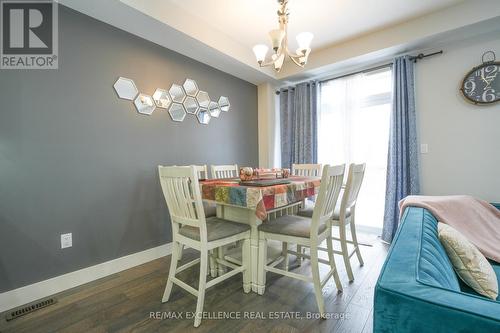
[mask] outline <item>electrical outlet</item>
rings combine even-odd
[[[420,151],[421,149],[421,154],[427,154],[429,152],[428,145],[429,144],[421,144]]]
[[[68,247],[72,247],[72,233],[67,233],[65,234],[61,234],[61,249],[68,248]]]

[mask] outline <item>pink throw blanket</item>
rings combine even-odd
[[[435,216],[438,221],[448,224],[459,231],[483,253],[486,257],[500,263],[500,211],[487,202],[469,196],[461,195],[456,196],[409,196],[399,202],[400,214],[402,215],[406,207],[411,206],[421,207],[427,209]]]

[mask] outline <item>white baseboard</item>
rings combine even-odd
[[[2,312],[69,289],[101,278],[148,262],[162,257],[171,254],[172,248],[171,242],[163,245],[153,248],[132,254],[79,270],[9,291],[0,294],[0,312]]]

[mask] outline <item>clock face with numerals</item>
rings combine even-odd
[[[491,104],[500,101],[500,62],[488,62],[472,69],[465,77],[462,83],[461,91],[467,100],[475,104]]]

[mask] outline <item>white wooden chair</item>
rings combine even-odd
[[[324,303],[322,289],[330,277],[334,278],[338,291],[342,291],[342,287],[334,261],[330,221],[333,214],[342,184],[344,172],[344,165],[330,167],[329,165],[325,165],[322,172],[322,179],[317,202],[311,219],[293,215],[286,215],[263,224],[259,226],[259,253],[258,284],[260,288],[259,292],[264,292],[267,271],[313,283],[317,303],[321,316],[325,315]],[[311,262],[312,277],[287,271],[276,267],[283,259],[283,257],[267,265],[267,240],[273,240],[300,245],[310,248],[310,255],[297,252],[289,252],[305,258],[310,258]],[[318,258],[318,247],[325,240],[327,241],[329,261]],[[324,278],[320,279],[319,263],[330,265],[330,269]]]
[[[195,169],[196,170],[198,175],[198,179],[208,179],[208,171],[206,163],[205,165],[194,165]]]
[[[320,164],[292,164],[292,168],[291,173],[293,175],[299,176],[314,177],[321,177],[322,165]]]
[[[211,174],[213,179],[235,178],[239,178],[239,173],[238,164],[232,165],[211,165]],[[221,248],[217,250],[219,258],[224,258],[225,254],[225,248]],[[224,274],[225,269],[222,265],[218,265],[218,274]],[[212,277],[217,276],[217,270],[213,267],[211,267],[211,273]]]
[[[205,215],[205,217],[212,217],[216,216],[216,213],[217,209],[216,204],[210,202],[204,201],[203,200],[203,204]],[[195,165],[196,170],[198,174],[198,178],[201,179],[207,179],[209,178],[208,169],[206,164],[202,165]],[[213,267],[218,265],[211,265],[209,262],[209,272],[212,277],[216,277],[216,273],[217,267]],[[179,260],[181,260],[182,256],[183,245],[182,247],[181,245],[180,250]],[[215,251],[211,250],[211,254]]]
[[[340,251],[334,250],[333,252],[342,256],[345,264],[347,274],[350,282],[354,281],[354,278],[350,262],[350,258],[356,253],[360,265],[363,266],[364,264],[357,239],[355,224],[355,211],[357,199],[363,181],[366,164],[354,164],[350,164],[345,186],[341,192],[341,198],[335,210],[331,223],[339,228],[339,238],[333,236],[332,239],[340,242],[341,247]],[[307,217],[312,215],[313,209],[309,207],[298,212],[298,215]],[[347,239],[346,225],[350,226],[351,239]],[[348,244],[351,244],[354,248],[349,253]],[[319,250],[328,251],[324,247]]]
[[[355,211],[357,199],[363,180],[366,167],[366,163],[360,164],[354,164],[350,164],[347,179],[341,200],[339,213],[332,220],[332,226],[339,226],[339,238],[334,237],[332,238],[341,243],[341,251],[334,251],[335,254],[339,254],[343,257],[349,281],[353,281],[354,278],[350,262],[351,257],[355,252],[361,266],[365,265],[364,264],[361,254],[355,228]],[[350,228],[351,240],[347,239],[346,232],[346,227],[349,223]],[[350,252],[348,250],[348,244],[354,245],[354,249]]]
[[[322,165],[320,164],[292,164],[291,174],[296,176],[313,177],[321,177]],[[297,245],[297,252],[302,253],[303,251],[300,245]],[[302,203],[302,208],[306,207],[307,198]],[[300,266],[302,257],[297,257],[297,262]],[[286,251],[287,246],[284,242],[283,251]],[[284,264],[288,265],[288,261]]]
[[[172,255],[168,279],[162,301],[167,303],[174,283],[198,298],[194,326],[198,327],[201,323],[204,300],[205,290],[239,273],[243,273],[243,288],[246,293],[250,292],[251,286],[250,261],[250,229],[248,225],[223,220],[215,217],[205,218],[198,179],[198,175],[194,166],[186,167],[167,167],[159,166],[159,175],[162,189],[170,213],[172,228]],[[209,255],[209,251],[243,239],[242,256],[242,265],[238,266],[219,258]],[[199,285],[197,290],[176,277],[176,274],[197,264],[200,263]],[[177,258],[181,244],[200,251],[200,258],[194,260],[179,267]],[[232,270],[210,281],[206,282],[208,259],[215,264],[215,261],[232,269]]]
[[[216,179],[227,178],[238,178],[239,176],[239,171],[238,166],[239,165],[236,164],[232,165],[212,165],[211,168],[211,172],[212,178]]]
[[[203,200],[203,204],[205,215],[205,217],[211,217],[216,216],[216,206],[215,204],[204,201]],[[208,171],[206,163],[205,165],[194,165],[195,168],[197,172],[199,180],[200,179],[207,179],[208,177]],[[178,260],[181,260],[184,247],[182,244],[179,248],[179,251]]]
[[[195,165],[196,170],[198,173],[198,178],[201,179],[208,179],[208,171],[206,163],[205,165]]]

